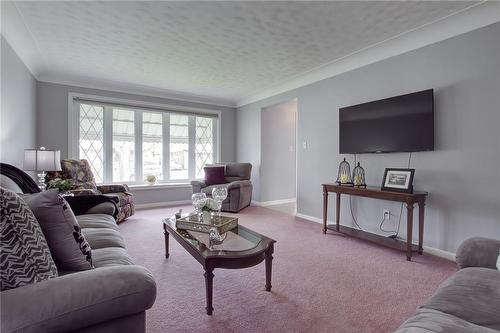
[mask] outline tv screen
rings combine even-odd
[[[339,109],[340,154],[357,153],[407,152],[425,151],[434,150],[434,114],[433,89],[427,90],[380,100],[342,108]]]

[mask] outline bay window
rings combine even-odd
[[[218,148],[219,113],[179,110],[153,105],[143,105],[107,102],[70,96],[70,135],[70,158],[88,159],[97,183],[118,183],[143,184],[147,175],[155,175],[159,183],[182,182],[197,178],[203,178],[203,166],[217,162]]]

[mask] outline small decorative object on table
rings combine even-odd
[[[359,161],[353,170],[353,177],[352,175],[353,184],[355,187],[366,188],[365,178],[365,174],[364,169],[360,166],[360,162]]]
[[[382,185],[381,190],[390,191],[402,192],[409,193],[413,193],[413,181],[415,169],[390,168],[386,168],[385,171]]]
[[[346,160],[345,157],[342,162],[339,164],[338,175],[336,182],[336,183],[340,185],[353,186],[353,183],[351,178],[350,165]]]
[[[150,185],[154,185],[156,183],[157,179],[158,178],[154,175],[147,175],[146,178],[146,182]]]
[[[203,218],[203,222],[207,223],[211,223],[211,218],[212,212],[216,212],[218,210],[218,206],[219,206],[217,201],[211,198],[207,198],[203,207],[202,206]]]
[[[221,210],[223,201],[227,198],[228,193],[227,192],[227,187],[225,186],[217,186],[219,187],[214,187],[212,190],[212,197],[215,201],[217,204],[217,215],[220,220],[221,213]]]
[[[227,236],[227,233],[223,234],[225,235],[223,236],[220,234],[218,232],[216,228],[212,228],[209,232],[209,248],[212,249],[214,245],[219,245],[223,243]]]
[[[195,213],[197,214],[198,218],[198,222],[200,222],[202,221],[201,217],[202,211],[202,209],[205,205],[207,198],[205,193],[199,192],[201,193],[194,193],[192,196],[192,203],[195,209]]]
[[[208,233],[215,228],[219,234],[223,234],[228,231],[233,229],[238,226],[238,219],[234,217],[226,216],[221,216],[220,219],[213,219],[209,221],[205,222],[206,221],[199,222],[194,215],[184,217],[176,219],[176,228],[181,229],[195,231],[199,232]]]

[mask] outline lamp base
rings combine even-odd
[[[38,185],[40,189],[42,192],[46,190],[46,186],[45,181],[46,172],[44,171],[41,172],[37,174],[38,178]]]

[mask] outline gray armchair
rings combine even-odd
[[[252,165],[249,163],[227,163],[225,166],[225,183],[221,184],[215,184],[208,187],[204,181],[191,181],[193,193],[197,193],[202,192],[206,194],[210,197],[214,187],[223,185],[227,186],[228,192],[228,196],[222,205],[222,211],[235,213],[250,205],[251,202],[253,186],[250,180]]]

